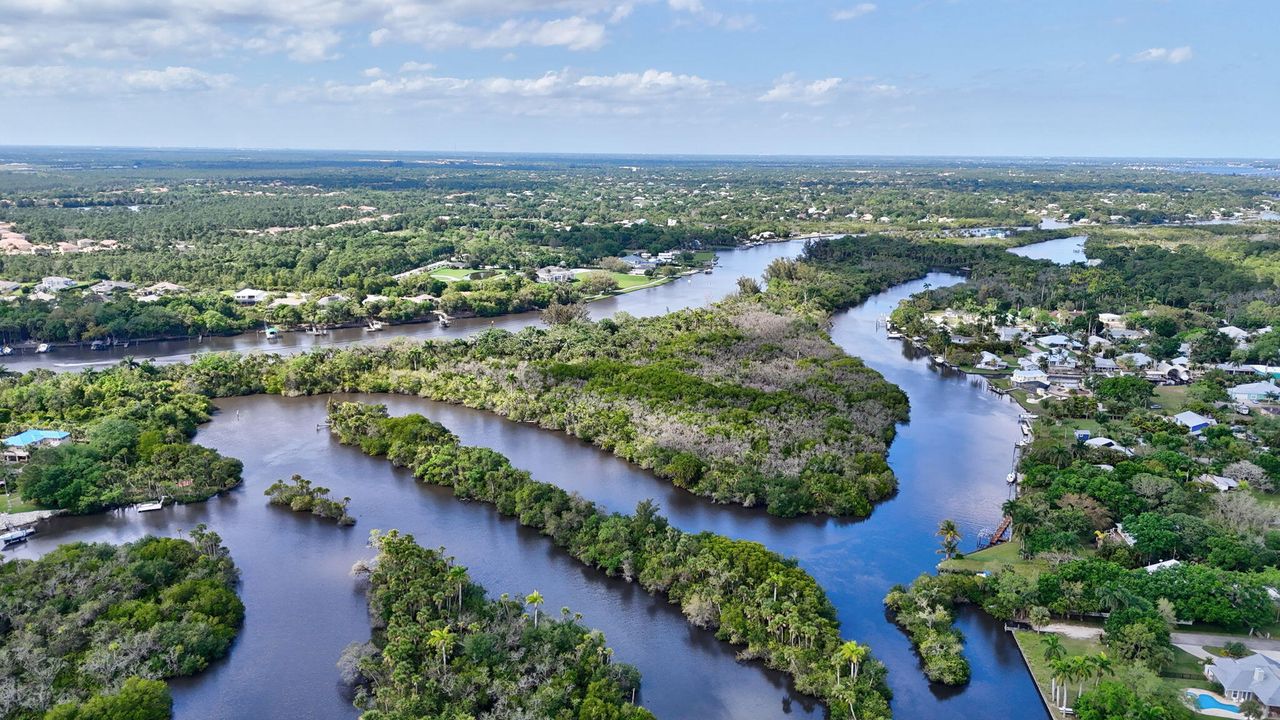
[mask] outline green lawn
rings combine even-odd
[[[1185,408],[1188,386],[1157,386],[1154,401],[1162,406],[1161,413],[1167,416],[1177,415]]]
[[[1105,436],[1105,431],[1099,423],[1090,419],[1066,419],[1058,429],[1063,439],[1070,443],[1074,443],[1074,430],[1085,430],[1089,431],[1091,437],[1096,437]]]
[[[1024,560],[1019,557],[1020,542],[1010,541],[967,555],[961,559],[946,560],[939,564],[939,569],[950,571],[971,572],[995,572],[1006,565],[1011,565],[1017,573],[1034,577],[1048,567],[1046,562],[1038,560]]]
[[[473,274],[484,272],[484,271],[471,268],[447,268],[434,271],[430,274],[430,278],[453,282],[469,280]],[[505,274],[505,271],[493,271],[495,277]]]
[[[15,492],[6,496],[0,494],[0,512],[15,513],[34,511],[42,508],[31,503],[23,501],[18,494]]]
[[[1044,659],[1041,639],[1042,635],[1032,631],[1014,631],[1014,636],[1030,669],[1033,678],[1044,697],[1049,699],[1052,695],[1052,674],[1048,662]],[[1104,651],[1104,647],[1097,641],[1076,639],[1063,636],[1059,636],[1060,641],[1069,656],[1093,654]],[[1064,719],[1064,715],[1051,706],[1050,713],[1056,719]]]
[[[701,251],[694,253],[694,263],[708,263],[712,261],[716,258],[716,253],[712,251]]]

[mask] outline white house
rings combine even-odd
[[[1154,363],[1154,359],[1144,353],[1137,352],[1127,353],[1118,356],[1116,360],[1122,364],[1128,364],[1135,368],[1144,368]]]
[[[987,351],[982,351],[980,360],[976,365],[978,368],[990,370],[1002,370],[1008,367],[1007,363],[999,356]]]
[[[537,271],[537,281],[543,283],[560,283],[571,282],[574,278],[574,273],[566,268],[555,266],[543,267]]]
[[[43,291],[51,293],[56,293],[74,287],[78,285],[77,281],[65,277],[57,276],[44,277],[34,288],[38,291]]]
[[[1234,402],[1249,402],[1254,403],[1270,399],[1280,399],[1280,386],[1277,386],[1274,380],[1268,380],[1264,382],[1255,382],[1237,386],[1226,390]]]
[[[1228,477],[1209,474],[1204,474],[1198,477],[1199,482],[1214,486],[1220,492],[1228,492],[1239,488],[1239,482],[1233,479]]]
[[[1123,453],[1127,455],[1133,455],[1132,451],[1109,438],[1103,437],[1097,437],[1084,441],[1085,445],[1092,448],[1107,449]]]
[[[1192,411],[1185,411],[1174,416],[1173,419],[1175,423],[1187,428],[1192,435],[1197,435],[1208,427],[1216,425],[1217,421],[1211,418],[1208,418]]]
[[[100,296],[108,296],[119,291],[132,290],[137,286],[133,283],[122,281],[103,280],[88,288],[91,292]]]
[[[1033,369],[1021,369],[1013,371],[1012,376],[1012,383],[1018,384],[1038,382],[1047,384],[1049,379],[1047,373],[1038,368]]]
[[[1126,323],[1123,316],[1115,313],[1098,313],[1098,321],[1107,329],[1121,329],[1125,327]]]
[[[1066,347],[1070,346],[1073,342],[1071,338],[1060,334],[1055,334],[1041,337],[1036,339],[1035,343],[1040,346],[1045,348]]]
[[[246,287],[235,293],[234,296],[235,301],[242,304],[251,305],[259,303],[266,299],[269,294],[268,291]]]

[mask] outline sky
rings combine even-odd
[[[518,0],[0,0],[0,145],[91,145],[583,153],[1195,157],[1280,158],[1280,0]]]

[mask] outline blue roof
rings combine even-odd
[[[22,447],[38,443],[47,440],[61,440],[69,437],[69,433],[64,431],[31,429],[10,437],[3,439],[4,445],[9,446]]]

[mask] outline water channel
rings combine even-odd
[[[417,485],[408,474],[337,443],[315,428],[323,418],[326,398],[255,397],[219,400],[220,413],[200,431],[195,441],[245,461],[244,486],[211,501],[139,516],[130,509],[103,516],[55,519],[13,557],[32,557],[74,540],[123,542],[148,534],[174,534],[204,521],[221,534],[242,570],[247,621],[229,657],[196,678],[173,682],[177,719],[190,720],[244,718],[356,718],[337,680],[335,661],[345,644],[369,637],[364,598],[347,573],[353,562],[372,554],[366,546],[368,530],[398,528],[428,547],[445,546],[492,594],[542,591],[549,609],[568,605],[605,634],[620,660],[636,665],[645,677],[641,701],[663,719],[774,718],[821,715],[821,708],[792,690],[783,676],[735,659],[732,648],[691,627],[674,607],[620,580],[611,580],[559,552],[545,539],[482,505],[459,502],[447,490]],[[843,636],[868,643],[889,668],[898,718],[1047,717],[1015,645],[999,624],[977,612],[961,614],[973,680],[961,690],[933,687],[923,677],[906,637],[884,617],[881,600],[892,583],[907,582],[937,562],[935,529],[940,518],[956,519],[971,550],[980,532],[997,524],[1017,432],[1017,406],[988,390],[985,381],[935,367],[908,345],[887,339],[878,323],[901,299],[926,287],[960,282],[957,276],[936,274],[889,290],[834,318],[832,338],[904,390],[912,402],[911,422],[902,425],[889,455],[902,489],[865,521],[773,518],[757,510],[712,505],[577,439],[478,411],[408,397],[368,396],[398,413],[420,412],[449,426],[465,443],[492,447],[541,480],[573,490],[611,509],[630,510],[639,499],[654,498],[675,526],[758,541],[798,560],[825,588],[839,613]],[[597,317],[622,310],[643,316],[707,302],[731,292],[739,275],[758,276],[773,258],[797,254],[802,247],[796,242],[725,253],[718,271],[592,306]],[[358,524],[351,529],[270,507],[261,493],[268,484],[296,472],[351,498]],[[500,319],[494,326],[513,328],[535,322],[531,316]]]

